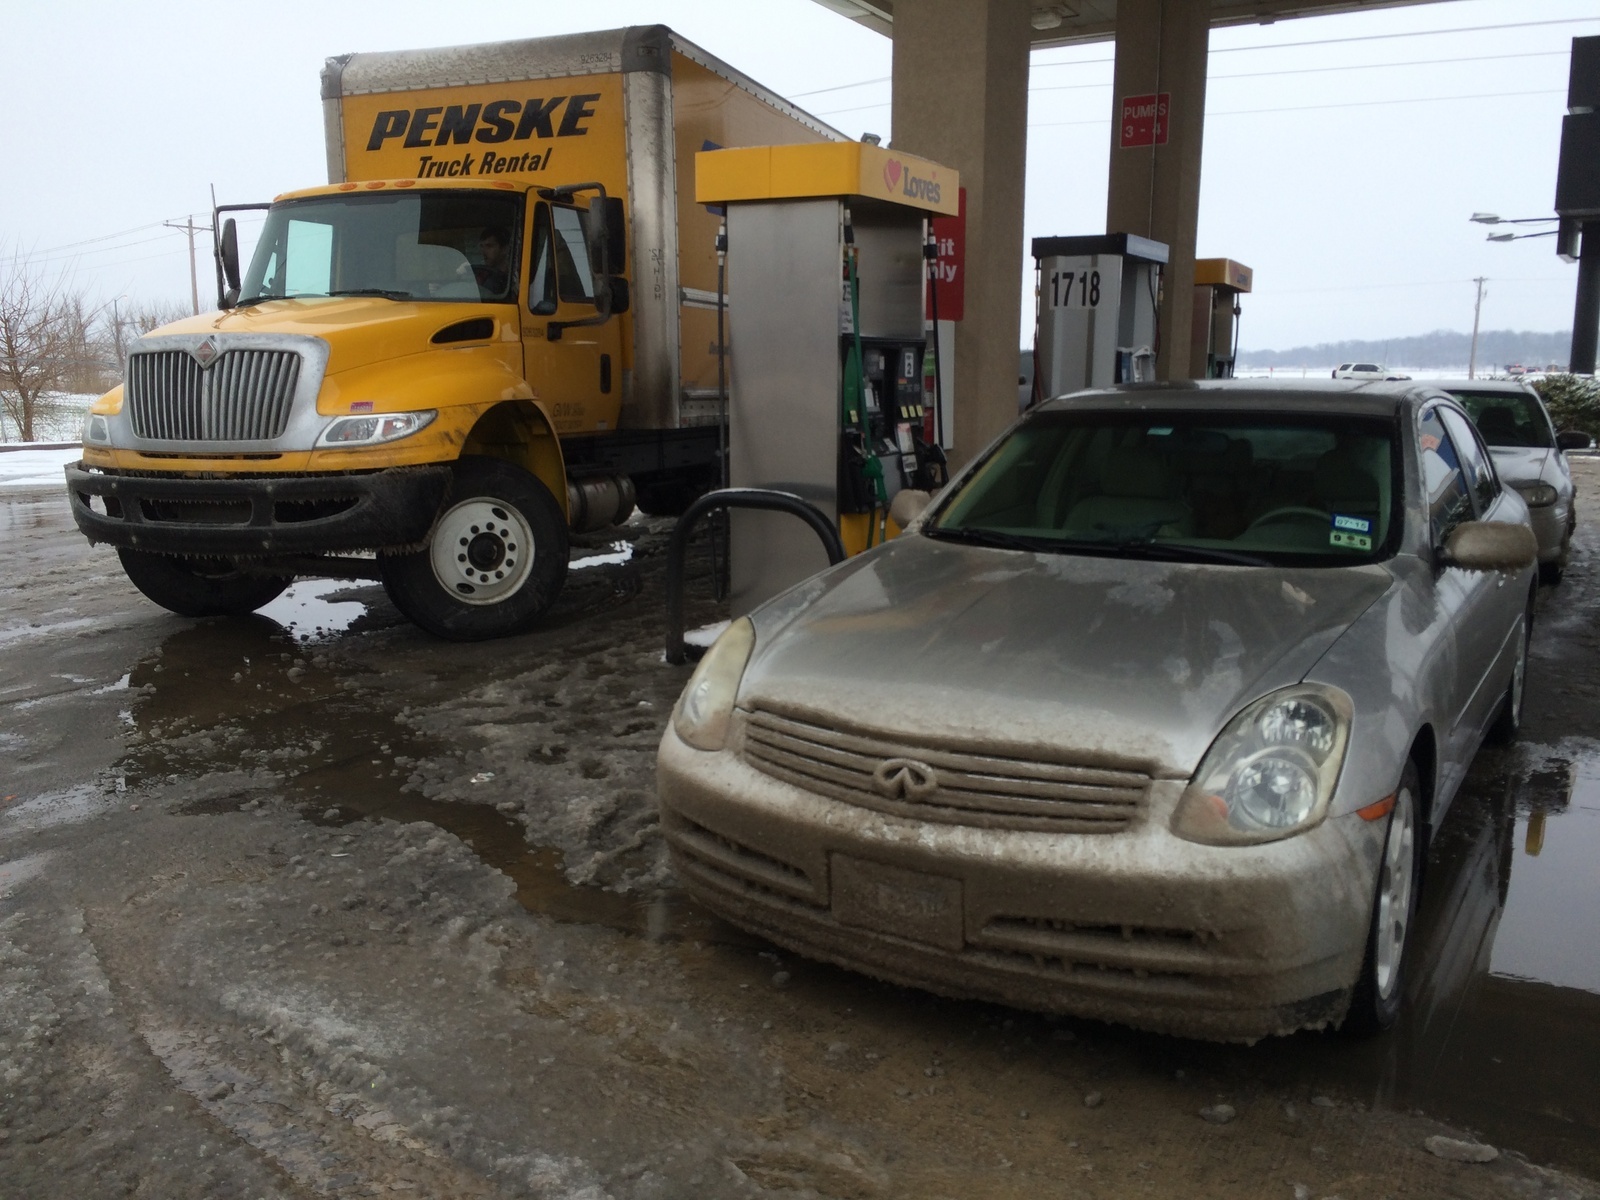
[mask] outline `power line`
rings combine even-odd
[[[59,251],[110,240],[159,227],[160,222],[154,222],[112,233],[28,252],[21,257],[28,259],[55,254]]]
[[[1588,18],[1574,18],[1425,30],[1319,39],[1298,42],[1274,43],[1253,46],[1219,47],[1209,49],[1208,54],[1244,52],[1338,44],[1416,37],[1600,22],[1600,17]],[[892,75],[790,94],[788,98],[795,99],[891,81]],[[1030,69],[1037,69],[1114,63],[1114,57],[1032,63]]]
[[[1447,101],[1461,101],[1530,96],[1565,95],[1566,89],[1543,89],[1543,90],[1497,93],[1481,93],[1466,95],[1407,98],[1301,106],[1284,106],[1247,110],[1207,111],[1206,118],[1226,116],[1384,106]],[[1112,117],[1107,116],[1099,119],[1070,121],[1029,123],[1028,129],[1057,127],[1111,124]]]
[[[1250,72],[1208,76],[1208,83],[1224,80],[1349,71],[1493,61],[1538,57],[1567,56],[1570,52],[1564,49],[1560,50],[1403,61],[1398,62],[1346,64],[1336,66],[1314,67],[1258,72]],[[1110,87],[1110,81],[1099,83],[1045,86],[1036,88],[1029,88],[1030,92]]]

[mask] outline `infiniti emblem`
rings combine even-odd
[[[905,758],[894,758],[883,761],[875,769],[872,777],[874,789],[886,798],[919,801],[928,800],[939,788],[938,778],[933,768],[921,762]]]
[[[218,357],[220,352],[214,338],[208,337],[195,347],[191,353],[202,369],[208,368]]]

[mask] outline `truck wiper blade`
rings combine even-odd
[[[235,303],[234,308],[244,308],[271,301],[285,299],[285,296],[263,294],[240,299]]]
[[[333,290],[325,293],[329,296],[379,296],[397,301],[411,300],[416,298],[411,292],[378,288],[361,288],[359,289],[347,289]]]
[[[938,539],[964,542],[977,545],[1034,552],[1048,552],[1058,550],[1060,543],[1052,539],[1031,538],[990,529],[970,527],[928,529],[924,531],[926,535]]]

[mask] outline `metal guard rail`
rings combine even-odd
[[[709,513],[720,509],[741,508],[791,513],[805,521],[819,536],[832,566],[846,558],[839,532],[820,509],[793,493],[757,488],[728,488],[708,492],[693,502],[678,521],[669,544],[667,564],[667,620],[666,661],[679,666],[687,659],[684,631],[683,576],[688,543],[699,521]]]

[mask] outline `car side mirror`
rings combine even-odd
[[[1443,548],[1442,561],[1446,565],[1473,571],[1515,571],[1531,566],[1536,560],[1538,551],[1537,540],[1532,530],[1525,525],[1479,521],[1463,521],[1448,534]]]
[[[1556,445],[1561,451],[1582,450],[1587,450],[1593,447],[1594,439],[1587,433],[1577,430],[1567,430],[1556,433]]]

